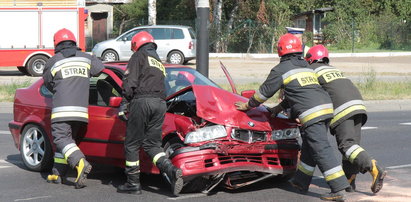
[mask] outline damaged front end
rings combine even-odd
[[[219,184],[224,184],[227,189],[235,189],[275,176],[290,176],[295,172],[299,147],[297,140],[299,133],[297,124],[287,119],[279,118],[271,118],[271,114],[262,106],[244,112],[236,110],[234,103],[238,101],[244,101],[248,99],[215,87],[198,85],[194,85],[181,90],[168,99],[168,112],[173,114],[164,123],[168,123],[169,133],[173,132],[179,138],[171,138],[165,149],[175,165],[183,169],[184,182],[199,185],[198,181],[203,181],[202,191],[208,192]]]

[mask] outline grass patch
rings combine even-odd
[[[14,81],[10,84],[8,84],[0,85],[0,102],[12,102],[14,98],[14,96],[16,89],[20,88],[24,88],[30,86],[32,83],[32,81],[28,80],[24,81],[16,82]]]

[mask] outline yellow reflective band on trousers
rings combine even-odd
[[[309,176],[313,176],[314,171],[315,167],[309,166],[306,164],[300,161],[300,163],[298,165],[298,170],[299,170],[305,174]]]
[[[344,171],[343,171],[341,166],[336,166],[338,167],[335,167],[331,169],[324,172],[324,176],[326,181],[330,181],[336,179],[340,177],[345,176],[345,175]]]
[[[74,152],[78,150],[80,150],[77,146],[73,146],[75,147],[72,147],[65,152],[64,155],[65,159],[67,160],[70,155]]]
[[[161,153],[156,154],[153,159],[153,160],[154,165],[157,165],[157,161],[160,160],[158,159],[166,155],[164,152],[159,152]]]
[[[126,161],[125,165],[126,163],[126,166],[130,167],[139,166],[139,161]]]
[[[366,151],[363,148],[356,144],[352,146],[346,151],[345,156],[352,164],[356,158],[359,154],[360,153],[363,151]]]
[[[366,110],[366,107],[363,105],[353,105],[355,106],[351,106],[336,114],[335,114],[333,119],[331,120],[330,125],[334,124],[335,122],[344,117],[348,114],[354,111],[359,110]]]
[[[60,158],[56,158],[55,156],[54,161],[54,163],[63,164],[68,164],[66,159]]]

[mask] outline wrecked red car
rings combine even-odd
[[[210,80],[191,68],[177,65],[166,65],[167,76],[165,83],[167,90],[167,104],[168,108],[163,127],[163,146],[166,153],[175,165],[182,169],[185,187],[189,187],[193,191],[209,191],[220,184],[232,189],[244,186],[270,177],[277,176],[284,178],[290,177],[296,169],[299,146],[297,140],[300,134],[296,123],[286,118],[273,117],[263,105],[245,112],[236,110],[234,105],[235,101],[246,101],[247,98],[232,92],[223,89]],[[89,117],[88,129],[77,143],[90,162],[108,164],[123,167],[125,162],[123,146],[126,124],[117,117],[118,110],[121,100],[121,91],[122,79],[127,64],[120,62],[115,63],[106,63],[106,68],[100,76],[90,78]],[[27,88],[16,90],[14,105],[14,119],[8,124],[16,146],[20,151],[22,159],[29,170],[38,171],[50,169],[53,162],[53,152],[54,148],[50,128],[51,94],[43,84],[44,80],[40,79]],[[157,174],[158,170],[144,152],[140,150],[141,162],[141,172]],[[248,91],[248,96],[253,95]]]

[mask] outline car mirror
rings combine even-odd
[[[122,41],[126,42],[124,41],[127,41],[127,37],[123,37],[122,40]]]
[[[255,90],[245,90],[241,92],[241,96],[248,98],[250,98],[255,94]]]
[[[119,107],[121,103],[122,99],[122,97],[110,97],[109,104],[110,107]]]

